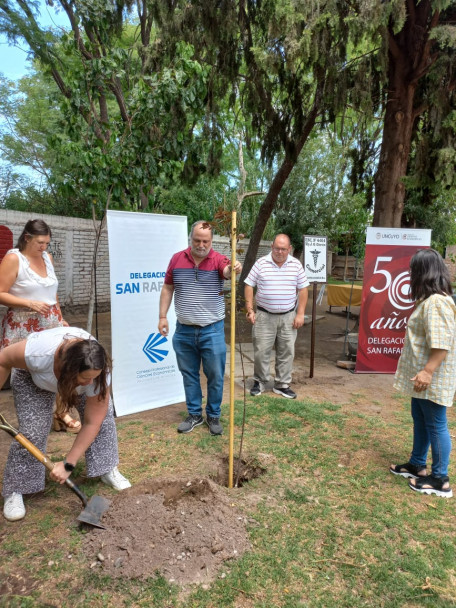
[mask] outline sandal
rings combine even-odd
[[[395,475],[399,475],[405,478],[409,478],[416,479],[424,476],[420,476],[419,473],[421,471],[426,471],[426,467],[418,466],[409,462],[407,463],[394,466],[390,466],[390,472]]]
[[[53,430],[58,432],[60,431],[64,431],[77,434],[81,429],[81,422],[78,420],[72,419],[70,415],[67,413],[62,416],[58,416],[57,414],[54,414],[53,425]]]
[[[438,478],[431,475],[425,477],[421,477],[409,482],[409,486],[411,489],[420,493],[429,495],[434,494],[439,497],[450,498],[454,495],[450,487],[444,489],[443,486],[450,481],[448,476]]]

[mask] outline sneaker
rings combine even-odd
[[[210,434],[215,436],[218,435],[222,435],[223,433],[223,428],[220,422],[220,418],[207,416],[206,423],[207,424],[209,428]]]
[[[448,476],[439,478],[432,475],[427,475],[429,476],[421,477],[409,482],[409,487],[413,490],[420,493],[429,495],[434,494],[437,496],[446,498],[450,498],[454,495],[450,487],[444,489],[443,486],[450,481],[449,480]]]
[[[4,517],[9,521],[16,521],[21,519],[25,517],[26,512],[23,501],[22,495],[15,492],[8,496],[4,498]]]
[[[296,399],[297,396],[295,392],[288,387],[274,387],[273,390],[274,393],[281,395],[284,397],[291,399]]]
[[[131,483],[120,473],[117,467],[114,467],[110,472],[106,474],[101,476],[101,481],[106,484],[110,486],[116,490],[120,491],[131,487]]]
[[[202,415],[192,415],[190,414],[183,422],[178,425],[177,429],[178,433],[188,433],[192,431],[195,427],[201,425],[204,421]]]
[[[259,381],[254,381],[254,383],[251,389],[250,390],[250,395],[254,396],[258,396],[259,395],[263,392]]]

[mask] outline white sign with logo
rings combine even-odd
[[[304,235],[304,270],[310,282],[314,282],[327,283],[327,236],[320,236]]]
[[[381,228],[377,227],[368,227],[366,233],[366,245],[394,245],[424,247],[429,247],[431,238],[431,230],[425,229]]]
[[[161,336],[157,329],[159,314],[159,299],[167,267],[172,255],[188,246],[187,217],[116,211],[108,211],[107,218],[110,264],[111,310],[113,371],[113,391],[116,413],[120,416],[185,401],[182,377],[178,369],[172,345],[172,337],[176,323],[174,307],[172,304],[168,314],[170,333],[168,337]]]

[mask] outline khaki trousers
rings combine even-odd
[[[282,315],[268,313],[263,311],[257,311],[252,333],[254,352],[254,380],[258,381],[263,387],[270,377],[270,364],[272,352],[275,345],[275,387],[280,388],[288,387],[291,381],[297,330],[292,327],[296,315],[295,310]]]

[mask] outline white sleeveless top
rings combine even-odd
[[[25,349],[25,362],[28,370],[32,377],[33,381],[39,388],[56,393],[58,381],[54,373],[54,356],[57,349],[64,339],[79,338],[86,339],[91,338],[95,340],[89,333],[82,329],[74,327],[58,327],[30,334],[27,338]],[[76,392],[80,395],[85,395],[89,397],[97,395],[99,391],[95,391],[95,387],[93,383],[86,386],[78,386]],[[110,377],[108,374],[107,380],[108,386],[110,382]]]
[[[46,251],[42,253],[43,259],[45,263],[47,275],[46,277],[42,277],[35,272],[30,267],[30,263],[26,257],[17,249],[12,249],[6,252],[14,254],[18,257],[19,263],[18,274],[16,280],[9,290],[9,294],[19,297],[34,300],[38,300],[50,305],[55,305],[57,301],[57,296],[58,282],[52,262]]]

